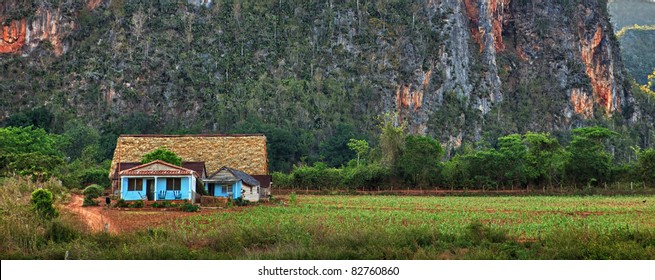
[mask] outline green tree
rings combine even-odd
[[[369,144],[364,140],[360,140],[350,138],[347,144],[348,148],[356,153],[357,157],[357,166],[361,165],[360,164],[360,158],[365,155],[369,150],[370,149]]]
[[[566,172],[569,179],[574,183],[586,184],[606,182],[609,178],[611,170],[613,157],[605,148],[604,141],[616,135],[616,133],[606,128],[598,127],[585,127],[572,130],[573,137],[570,143],[567,147],[567,151],[570,155],[566,165]]]
[[[495,149],[491,148],[485,148],[485,149],[473,152],[474,153],[467,154],[462,157],[466,162],[465,166],[467,167],[469,175],[478,186],[484,188],[494,187],[504,179],[504,170],[502,167],[503,155]]]
[[[58,216],[58,212],[56,210],[53,205],[53,196],[52,192],[42,188],[32,191],[30,202],[32,206],[32,210],[34,211],[41,217],[49,220]]]
[[[405,134],[404,130],[405,128],[404,124],[400,121],[397,113],[386,113],[379,117],[381,134],[380,134],[379,147],[382,153],[382,165],[392,168],[397,168],[400,156],[404,147]]]
[[[71,161],[78,159],[88,146],[98,146],[100,138],[98,131],[92,127],[84,124],[78,120],[73,120],[66,123],[64,126],[65,131],[63,135],[64,147],[63,146],[64,151]]]
[[[443,155],[443,150],[439,142],[430,137],[424,136],[419,136],[409,135],[404,139],[405,146],[402,154],[399,159],[399,168],[404,177],[413,183],[418,184],[426,184],[434,183],[439,173],[439,164],[440,160]]]
[[[640,176],[644,182],[648,184],[655,185],[655,149],[650,148],[642,151],[638,153],[637,171]]]
[[[562,173],[564,152],[557,139],[548,133],[534,133],[530,132],[526,134],[525,133],[523,142],[527,147],[526,159],[528,167],[527,170],[527,174],[528,178],[537,184],[549,183],[547,184],[552,187],[553,180]]]
[[[63,163],[63,155],[60,149],[60,137],[56,135],[46,133],[45,129],[29,126],[27,127],[12,127],[0,128],[0,173],[15,172],[24,175],[30,175],[47,176],[53,172],[55,168]]]
[[[517,134],[510,135],[498,138],[498,149],[499,155],[496,169],[500,168],[499,173],[501,176],[500,180],[509,181],[511,186],[515,186],[518,182],[519,184],[527,182],[527,176],[529,173],[529,167],[526,162],[527,148],[523,144],[521,135]]]
[[[167,149],[167,148],[163,146],[156,149],[151,152],[144,155],[141,160],[141,163],[145,164],[157,160],[161,160],[181,167],[182,160],[179,156],[172,151]]]
[[[323,161],[332,167],[338,167],[345,164],[354,157],[353,151],[348,144],[350,139],[355,138],[356,135],[352,125],[342,124],[338,124],[333,134],[333,135],[319,144],[319,149],[320,155]]]
[[[19,112],[10,116],[7,120],[6,125],[13,127],[22,127],[33,126],[38,128],[42,128],[49,132],[54,118],[53,114],[47,109],[44,107],[39,107],[29,111],[23,112]]]
[[[461,155],[457,155],[449,160],[443,163],[442,173],[442,177],[444,181],[448,186],[452,188],[456,187],[468,187],[470,182],[471,177],[469,174],[469,168],[467,165],[467,160],[463,159]]]

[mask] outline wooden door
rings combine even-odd
[[[155,188],[154,179],[147,179],[146,182],[146,188],[147,200],[151,201],[154,200],[155,192]]]

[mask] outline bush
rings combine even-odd
[[[95,184],[91,185],[90,185],[83,190],[82,193],[83,194],[88,197],[91,198],[97,198],[101,196],[104,190],[105,189],[100,186]]]
[[[145,202],[142,200],[138,200],[134,201],[135,202],[131,204],[127,207],[134,208],[143,208],[145,206]]]
[[[244,197],[240,197],[234,200],[234,201],[237,206],[245,206],[249,204],[249,201],[244,199],[242,198]]]
[[[124,199],[120,199],[116,201],[115,206],[116,207],[121,208],[125,208],[130,206],[129,202],[128,204]]]
[[[38,189],[31,193],[31,198],[30,202],[34,211],[41,217],[46,219],[50,219],[54,218],[58,216],[57,212],[53,205],[53,194],[49,191],[45,189]]]
[[[294,205],[296,204],[296,200],[297,200],[296,194],[295,192],[291,192],[290,197],[290,204]]]
[[[280,188],[292,188],[293,186],[293,178],[291,174],[288,175],[280,172],[273,172],[272,175],[272,181],[275,182],[275,185]]]
[[[58,243],[63,243],[72,241],[80,236],[79,232],[69,225],[65,224],[58,220],[54,220],[50,225],[47,230],[45,235],[46,239]]]
[[[94,184],[89,186],[85,188],[82,192],[85,196],[82,207],[83,206],[97,206],[98,204],[97,200],[95,199],[101,196],[104,189],[103,188],[99,186]]]
[[[89,206],[97,206],[98,204],[98,203],[95,199],[88,196],[85,196],[82,206],[86,207]]]
[[[83,171],[80,175],[80,179],[82,184],[87,184],[91,183],[100,185],[103,187],[109,187],[111,183],[109,179],[108,169],[94,168],[92,169],[87,169]]]
[[[180,210],[181,210],[185,212],[196,212],[199,210],[199,206],[193,204],[187,201],[186,201],[181,205],[179,206]]]

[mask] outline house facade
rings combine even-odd
[[[239,170],[224,166],[215,172],[202,179],[205,186],[205,189],[210,196],[221,197],[227,197],[235,199],[242,197],[246,200],[251,201],[259,201],[259,182],[251,176],[244,172]]]
[[[266,136],[262,134],[209,134],[187,135],[153,135],[141,134],[137,135],[120,135],[117,141],[110,169],[109,176],[112,181],[112,192],[127,200],[140,199],[158,199],[159,192],[163,190],[178,192],[177,181],[170,181],[171,187],[167,187],[170,183],[162,181],[167,177],[161,174],[132,174],[124,171],[141,166],[140,161],[144,155],[160,147],[166,147],[187,162],[183,162],[181,168],[194,171],[196,175],[189,175],[179,176],[180,192],[184,193],[183,189],[188,188],[186,198],[194,201],[198,195],[193,190],[194,185],[197,189],[204,188],[212,196],[230,197],[234,199],[241,197],[253,201],[259,200],[260,196],[268,196],[271,184],[271,177],[268,173],[268,162],[266,146]],[[234,176],[239,178],[224,179],[214,173],[227,171],[222,167],[229,169],[227,176]],[[169,199],[171,193],[163,193],[163,199]],[[266,181],[266,186],[260,186],[258,179]],[[212,176],[208,176],[206,170],[215,171]]]
[[[199,175],[193,170],[171,164],[160,160],[157,160],[152,162],[140,165],[119,172],[120,182],[120,198],[128,201],[135,200],[147,200],[151,201],[166,200],[189,200],[194,201],[197,194],[197,186],[199,182]]]

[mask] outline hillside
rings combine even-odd
[[[655,2],[647,0],[614,0],[609,2],[608,6],[612,22],[617,32],[621,48],[621,54],[624,61],[627,72],[640,84],[645,84],[647,81],[647,76],[655,71],[655,28]]]
[[[0,3],[0,21],[4,25],[0,51],[0,121],[6,125],[41,120],[50,131],[61,132],[75,119],[99,129],[104,157],[110,156],[118,133],[265,132],[279,164],[272,162],[272,169],[287,169],[294,162],[327,158],[349,151],[343,141],[353,137],[369,138],[377,132],[377,115],[396,111],[412,133],[434,135],[450,151],[464,142],[495,139],[508,133],[534,131],[565,131],[588,123],[640,127],[634,138],[641,145],[650,145],[651,116],[644,116],[627,80],[605,1],[554,1],[482,0],[404,1],[174,1],[73,0],[52,1],[32,0]]]

